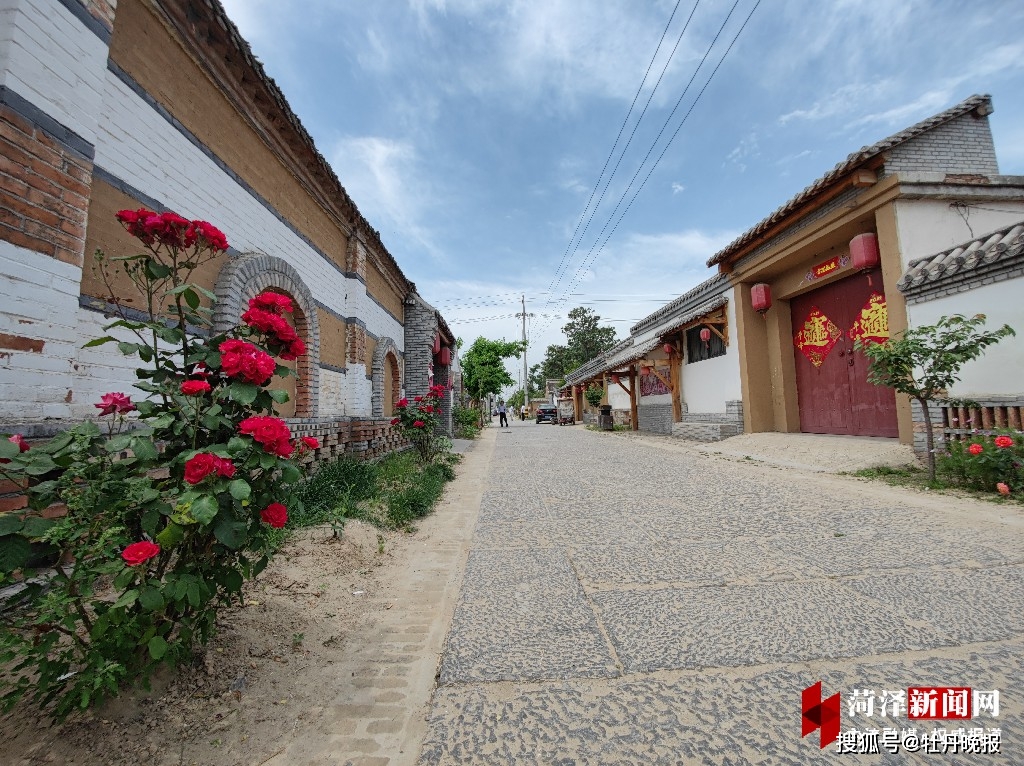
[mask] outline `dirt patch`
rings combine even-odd
[[[157,680],[151,692],[133,691],[99,708],[55,726],[27,706],[0,718],[0,738],[4,743],[3,762],[21,766],[50,763],[89,766],[208,764],[255,766],[271,759],[312,724],[317,712],[333,701],[337,693],[325,679],[325,669],[345,659],[347,638],[363,621],[390,607],[386,599],[391,570],[409,554],[414,535],[380,530],[358,521],[349,521],[342,538],[333,538],[329,526],[301,531],[290,540],[259,579],[246,587],[246,605],[221,612],[218,633],[197,665]]]

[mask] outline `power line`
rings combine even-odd
[[[575,241],[579,228],[587,214],[588,210],[596,192],[600,185],[605,172],[614,154],[625,128],[629,121],[636,103],[639,97],[659,51],[680,4],[682,0],[677,0],[676,4],[659,40],[659,42],[645,72],[645,74],[635,95],[625,118],[619,130],[611,151],[606,159],[600,175],[592,191],[571,239],[567,246],[566,250],[563,254],[552,278],[552,282],[548,285],[548,291],[552,293],[557,286],[556,277],[560,280],[559,273],[562,271],[563,263],[566,263],[566,259],[569,254],[573,241]],[[544,306],[549,305],[550,299]]]
[[[628,194],[633,184],[664,131],[665,125],[627,187],[587,256],[580,265],[569,288],[570,292],[578,284],[584,274],[588,261],[592,263],[603,250],[607,243],[614,234],[619,224],[633,204],[682,128],[708,86],[723,63],[760,4],[761,0],[757,0],[719,61],[678,125],[625,208],[614,223],[610,232],[595,252],[595,247],[614,217],[616,212]],[[720,36],[740,0],[736,0],[726,18],[687,85],[682,95],[666,121],[666,126],[688,91],[692,83]],[[569,292],[554,303],[561,307],[568,300]]]

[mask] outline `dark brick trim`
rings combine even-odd
[[[341,367],[336,366],[325,362],[320,362],[319,367],[323,369],[335,372],[340,374],[347,375],[347,368]]]
[[[53,118],[44,111],[8,87],[0,84],[0,102],[15,112],[68,151],[90,162],[94,161],[95,153],[95,146]]]
[[[81,22],[86,28],[97,36],[102,41],[109,46],[112,35],[112,31],[107,28],[102,22],[90,14],[79,0],[58,0],[58,2]]]
[[[111,318],[121,318],[122,313],[127,320],[134,321],[150,321],[150,316],[144,311],[130,307],[119,307],[108,301],[86,295],[79,295],[78,301],[80,308],[103,314]],[[190,324],[186,324],[186,331],[195,336],[206,338],[212,337],[213,333],[207,328],[198,327]],[[164,323],[167,327],[177,327],[176,322],[165,318]]]

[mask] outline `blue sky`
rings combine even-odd
[[[681,1],[643,88],[641,83],[676,4],[671,0],[226,0],[224,5],[364,214],[408,275],[468,344],[477,336],[519,338],[519,296],[525,294],[531,321],[530,364],[539,361],[547,344],[561,341],[565,313],[576,305],[590,305],[625,337],[631,324],[708,277],[705,260],[854,151],[977,93],[992,93],[995,111],[990,119],[1002,173],[1024,175],[1024,4],[1016,0],[766,0]],[[595,203],[617,160],[620,164],[583,237],[573,237],[610,152],[639,88],[636,106],[594,198]],[[665,153],[627,213],[614,225],[662,149]],[[648,98],[651,102],[625,153],[621,153]],[[639,171],[615,218],[611,213]],[[673,142],[664,146],[689,111]]]

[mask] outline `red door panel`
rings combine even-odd
[[[814,311],[815,307],[828,319],[830,328],[837,328],[843,334],[828,346],[808,346],[815,353],[810,355],[821,363],[817,366],[794,344],[801,428],[802,432],[876,436],[897,436],[895,398],[891,389],[877,387],[867,382],[868,359],[862,354],[854,351],[849,331],[874,292],[882,294],[881,274],[877,270],[869,274],[857,274],[791,300],[792,326],[796,334],[810,321],[817,331],[809,330],[801,339],[821,343],[821,319]]]

